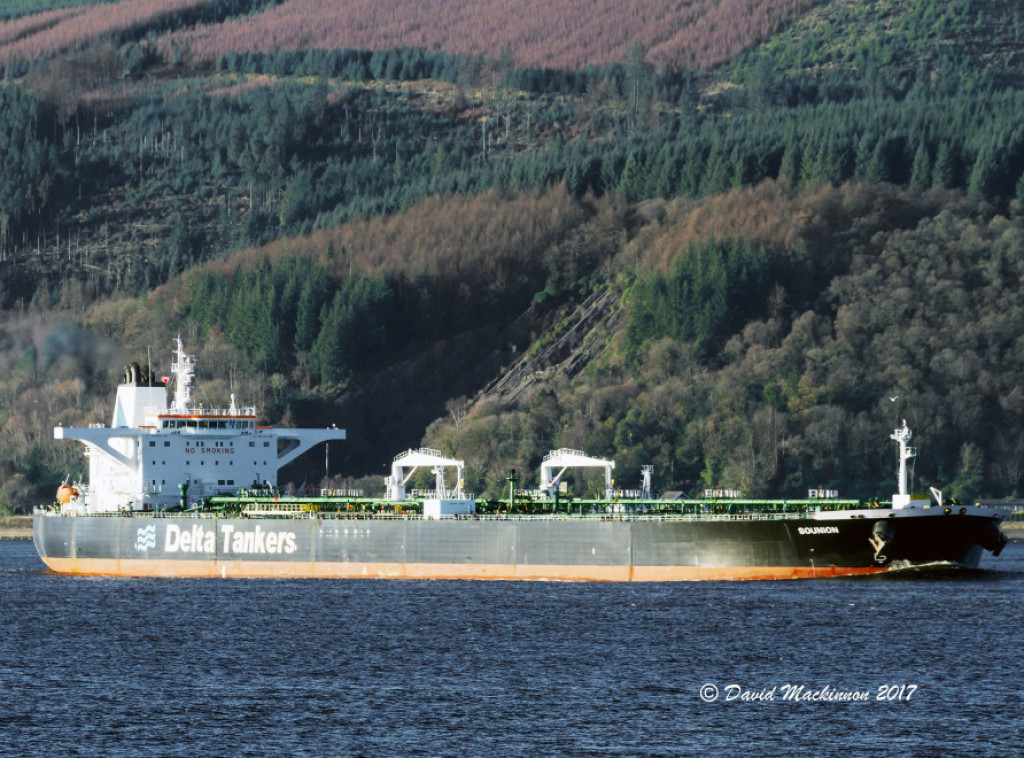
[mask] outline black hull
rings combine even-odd
[[[193,517],[114,516],[59,516],[37,511],[34,520],[34,540],[40,556],[55,572],[136,576],[213,576],[368,577],[616,580],[773,579],[866,574],[936,564],[976,567],[983,551],[1001,548],[998,516],[954,512],[946,515],[936,510],[934,515],[895,518],[884,512],[878,517],[746,519],[664,519],[639,517],[469,518],[454,520],[424,520],[420,518],[238,518],[198,514]]]

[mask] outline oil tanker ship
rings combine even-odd
[[[186,353],[179,338],[172,366],[174,393],[169,404],[167,381],[154,382],[148,367],[130,364],[118,389],[112,424],[77,428],[55,427],[54,438],[84,442],[89,463],[88,483],[62,484],[55,504],[34,509],[32,537],[41,558],[53,571],[73,574],[182,577],[338,577],[640,581],[813,578],[874,574],[921,567],[976,566],[985,549],[998,556],[1006,541],[999,528],[1004,513],[997,507],[946,501],[936,489],[928,496],[908,492],[908,461],[917,455],[906,422],[890,436],[898,445],[898,492],[885,502],[839,499],[835,492],[811,490],[806,498],[790,500],[743,499],[738,492],[714,490],[697,499],[658,499],[650,496],[650,466],[644,469],[644,485],[638,493],[615,492],[611,474],[614,464],[573,450],[555,450],[542,462],[540,490],[527,493],[510,475],[507,498],[482,500],[462,492],[463,462],[428,449],[410,450],[395,458],[384,499],[364,498],[350,492],[282,493],[277,486],[278,469],[317,444],[346,439],[342,429],[286,429],[257,426],[255,408],[237,407],[233,395],[228,409],[205,409],[191,404],[195,357]],[[559,498],[564,471],[573,466],[604,467],[605,497],[593,500]],[[412,474],[426,466],[436,475],[434,491],[408,489]]]

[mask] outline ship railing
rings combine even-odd
[[[149,518],[191,518],[206,519],[221,518],[225,515],[220,512],[193,510],[137,510],[126,510],[92,511],[82,515],[90,517],[101,517],[122,518],[126,517]]]
[[[461,521],[590,521],[672,522],[721,521],[768,521],[806,518],[806,514],[794,513],[701,514],[659,513],[624,513],[576,514],[563,513],[528,513],[460,514],[454,515],[448,520]],[[315,513],[316,517],[331,520],[424,520],[422,514],[414,512],[383,513],[379,512],[342,511]]]
[[[208,408],[194,407],[186,408],[184,412],[169,408],[154,407],[144,407],[144,416],[163,416],[168,415],[176,417],[243,417],[256,415],[256,406],[228,408]]]
[[[393,501],[398,503],[409,501],[440,499],[444,500],[448,499],[455,500],[475,500],[475,495],[464,493],[460,496],[457,493],[457,488],[454,487],[439,491],[435,489],[419,488],[415,488],[407,492],[407,496],[406,501]]]
[[[735,514],[629,513],[573,514],[563,513],[538,513],[456,514],[445,521],[555,521],[658,522],[721,522],[782,521],[806,518],[806,514],[796,513],[739,513]],[[426,520],[421,513],[410,511],[389,512],[357,511],[321,512],[311,508],[293,509],[276,508],[272,510],[244,509],[241,514],[231,514],[221,511],[199,510],[147,510],[96,512],[87,515],[101,517],[187,518],[203,519],[224,518],[277,518],[296,519],[303,518],[333,520],[395,521]]]
[[[695,514],[671,513],[635,513],[625,512],[584,514],[562,513],[527,514],[516,513],[508,514],[475,514],[461,517],[465,519],[509,521],[507,520],[524,521],[559,520],[592,521],[678,522],[683,521],[768,521],[806,518],[806,514],[796,513],[748,513],[726,514],[703,513]]]

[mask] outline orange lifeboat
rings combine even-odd
[[[78,497],[80,493],[77,488],[65,482],[61,484],[57,491],[56,497],[58,502],[65,504],[69,503],[74,498]]]

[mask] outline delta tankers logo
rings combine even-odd
[[[196,523],[186,528],[169,522],[165,527],[163,549],[165,553],[216,553],[219,544],[220,554],[293,554],[298,548],[295,531],[265,531],[259,524],[252,528],[238,529],[232,524],[220,524],[220,536],[212,529]],[[135,550],[142,553],[157,547],[156,524],[137,529]]]
[[[150,525],[137,530],[137,536],[135,544],[136,551],[144,552],[156,547],[156,525]]]
[[[253,528],[238,528],[232,524],[219,524],[219,535],[212,529],[200,524],[194,524],[185,528],[169,522],[165,525],[163,549],[165,553],[212,553],[228,554],[292,554],[298,549],[296,533],[291,531],[266,531],[258,524]],[[156,547],[156,525],[137,529],[136,550],[142,553]]]

